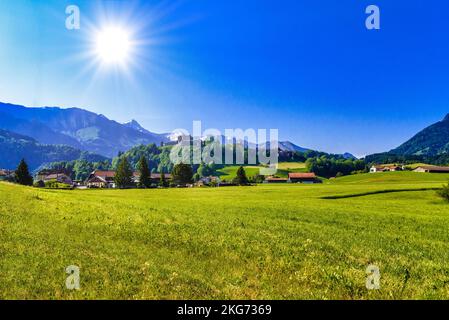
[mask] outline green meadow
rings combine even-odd
[[[24,299],[339,299],[449,299],[449,205],[436,196],[435,190],[449,179],[449,175],[405,172],[351,175],[327,181],[318,185],[263,185],[244,187],[131,190],[50,190],[0,183],[0,299]],[[65,268],[70,265],[80,266],[80,291],[65,289]],[[367,290],[366,285],[366,267],[371,264],[378,266],[381,274],[379,290]],[[353,195],[349,198],[329,199],[324,197]],[[377,190],[385,193],[362,195]]]

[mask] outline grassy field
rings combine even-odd
[[[303,162],[280,162],[278,165],[278,169],[285,170],[295,171],[300,170],[305,170],[306,166],[307,165]]]
[[[433,190],[396,192],[330,200],[321,197],[395,189],[436,188],[449,179],[448,175],[399,172],[359,175],[330,180],[320,185],[262,185],[250,187],[132,190],[45,190],[0,183],[0,298],[53,299],[88,299],[95,298],[142,299],[381,299],[449,298],[449,206],[436,196]],[[78,292],[65,289],[65,268],[69,265],[80,266],[81,288]],[[381,273],[380,290],[367,290],[365,269],[370,264],[378,265]]]

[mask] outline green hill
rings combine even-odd
[[[27,162],[30,169],[33,170],[46,163],[62,161],[68,161],[80,159],[84,159],[88,161],[104,161],[108,158],[87,152],[84,152],[72,147],[64,145],[52,145],[40,144],[33,138],[8,131],[0,129],[0,168],[14,169],[23,157]]]
[[[220,177],[220,179],[228,181],[232,181],[236,176],[236,173],[240,166],[236,165],[237,166],[227,166],[221,169],[217,170],[216,174]],[[243,166],[245,170],[247,177],[251,177],[259,174],[260,170],[260,167],[256,166]]]
[[[398,147],[388,152],[380,153],[367,156],[365,159],[367,163],[404,163],[411,164],[420,162],[438,165],[449,165],[449,113],[444,119],[424,129],[407,141]]]
[[[280,177],[287,177],[288,173],[295,172],[306,172],[305,163],[301,162],[280,162],[278,165],[278,169],[276,175]],[[219,175],[221,179],[226,179],[224,180],[230,181],[236,177],[236,173],[240,165],[236,165],[234,166],[227,166],[217,171],[217,175]],[[253,177],[251,176],[259,175],[260,169],[263,167],[257,166],[243,166],[248,177]]]
[[[449,113],[444,119],[424,129],[409,140],[397,148],[390,151],[390,153],[398,155],[420,155],[435,156],[449,153]]]

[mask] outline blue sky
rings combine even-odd
[[[205,128],[278,128],[280,139],[291,141],[302,146],[333,152],[351,152],[357,155],[386,151],[400,144],[424,127],[443,118],[449,111],[449,40],[449,3],[445,1],[395,1],[267,0],[223,1],[195,0],[173,1],[146,1],[16,0],[0,2],[0,101],[35,106],[81,107],[104,115],[121,123],[134,118],[150,131],[167,132],[177,128],[191,129],[193,120],[201,120]],[[94,31],[106,24],[126,26],[137,44],[130,57],[131,63],[124,69],[111,66],[102,66],[90,54]],[[381,12],[381,30],[369,31],[365,28],[365,8],[371,4],[379,5]],[[77,4],[81,11],[81,30],[65,29],[65,7],[70,4]]]

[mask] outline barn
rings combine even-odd
[[[435,173],[449,173],[449,167],[443,166],[419,166],[413,170],[415,171],[413,172]]]
[[[265,179],[264,183],[287,183],[288,181],[288,179],[286,178],[282,178],[270,176]]]
[[[316,173],[289,173],[288,176],[288,182],[293,183],[321,183],[321,179],[320,181],[315,174]]]

